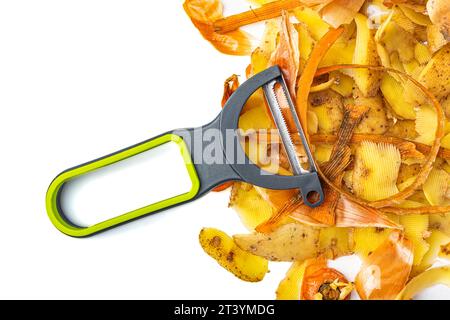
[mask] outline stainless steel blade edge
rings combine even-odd
[[[298,175],[309,172],[309,171],[303,168],[296,153],[294,144],[288,128],[286,120],[283,114],[275,92],[275,86],[278,81],[274,80],[263,86],[265,97],[274,120],[285,148],[290,164],[293,170],[294,174]]]

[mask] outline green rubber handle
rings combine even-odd
[[[167,133],[107,156],[67,170],[63,172],[53,180],[48,189],[46,196],[46,207],[49,218],[57,229],[70,236],[77,237],[86,237],[157,211],[164,209],[192,200],[197,194],[200,187],[200,182],[188,148],[182,137],[172,133]],[[177,144],[179,148],[185,164],[187,171],[192,183],[191,189],[186,193],[169,198],[149,205],[123,214],[88,227],[82,227],[75,224],[68,219],[62,211],[59,198],[60,193],[65,183],[75,178],[104,167],[132,157],[168,142],[173,142]]]

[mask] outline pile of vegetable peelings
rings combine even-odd
[[[361,299],[411,299],[420,291],[436,284],[450,285],[450,266],[433,267],[437,263],[450,259],[450,72],[450,1],[443,0],[315,0],[251,1],[251,10],[227,17],[223,16],[223,4],[218,0],[185,0],[184,9],[203,37],[222,53],[232,55],[248,55],[250,62],[246,70],[247,78],[273,65],[280,66],[317,163],[325,195],[324,203],[314,209],[303,204],[297,190],[269,190],[239,182],[219,186],[216,191],[232,188],[229,206],[236,211],[250,233],[231,236],[214,228],[202,228],[199,239],[204,251],[230,272],[244,281],[258,282],[268,273],[268,261],[293,262],[276,290],[276,299],[311,300],[347,300],[355,289]],[[275,128],[260,89],[249,99],[240,117],[239,127],[244,130],[252,129],[257,137],[259,152],[248,157],[257,164],[271,151],[267,146],[267,129]],[[329,260],[348,255],[358,255],[363,265],[352,283],[341,272],[328,266]],[[266,26],[261,40],[256,40],[240,27],[262,21]],[[225,81],[223,104],[238,86],[238,78],[234,75]],[[280,152],[278,174],[292,174],[284,152]],[[294,141],[299,159],[305,159],[300,141]]]

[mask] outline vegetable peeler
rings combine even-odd
[[[46,205],[48,216],[57,229],[66,234],[75,237],[86,237],[144,216],[153,213],[194,200],[206,194],[215,187],[228,181],[243,181],[263,188],[283,190],[288,189],[299,189],[304,203],[311,207],[316,207],[323,202],[324,196],[315,164],[303,130],[291,99],[281,71],[278,66],[273,66],[252,77],[245,82],[233,93],[216,119],[201,128],[197,128],[174,130],[103,157],[64,171],[53,180],[48,189],[46,196]],[[66,183],[77,177],[137,155],[169,142],[173,142],[178,145],[185,164],[186,169],[192,183],[190,191],[123,214],[85,228],[74,223],[64,214],[61,204],[61,193]],[[264,95],[284,146],[293,174],[288,176],[269,173],[261,169],[248,158],[239,140],[239,135],[230,135],[229,132],[237,132],[239,116],[245,103],[258,88],[263,88]],[[214,155],[215,162],[200,161],[209,142],[204,142],[200,134],[209,130],[215,130],[220,133],[218,141],[221,150]],[[277,97],[275,93],[275,87],[278,83],[281,87],[293,118],[297,132],[293,133],[289,131]],[[295,151],[294,145],[291,135],[299,135],[309,162],[309,169],[303,168]],[[316,194],[317,201],[311,203],[309,199],[311,194]]]

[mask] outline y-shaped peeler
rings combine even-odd
[[[273,66],[249,79],[240,86],[229,99],[217,118],[210,123],[200,128],[192,129],[174,130],[103,157],[67,170],[58,175],[51,184],[46,194],[46,206],[48,214],[55,227],[65,234],[76,237],[85,237],[153,213],[184,203],[194,200],[204,195],[216,186],[228,181],[243,181],[263,188],[284,190],[289,189],[299,189],[303,200],[308,206],[315,207],[323,202],[324,197],[317,171],[312,155],[280,69],[278,66]],[[132,157],[168,142],[175,142],[179,148],[192,184],[190,191],[123,214],[108,220],[86,227],[79,226],[72,222],[64,213],[62,209],[60,196],[65,184],[75,178],[101,168]],[[276,125],[293,172],[292,176],[273,174],[266,172],[250,161],[238,140],[240,136],[228,134],[237,131],[239,116],[244,105],[253,93],[262,87],[264,94]],[[220,133],[220,144],[221,152],[215,155],[215,162],[201,161],[204,150],[210,142],[205,142],[200,135],[211,129]],[[277,84],[282,88],[296,127],[297,132],[293,133],[289,132],[274,89]],[[308,170],[303,168],[296,154],[291,135],[298,134],[302,142],[309,164]],[[316,202],[312,203],[308,199],[313,192],[320,197]]]

